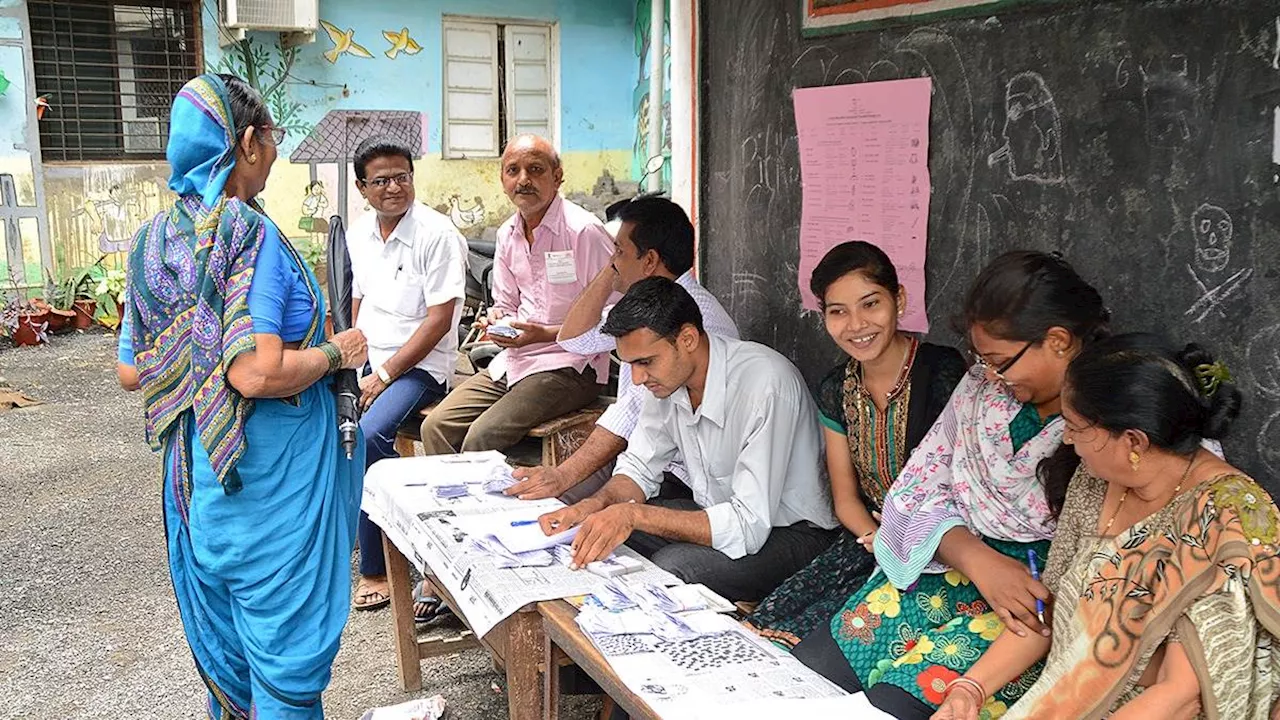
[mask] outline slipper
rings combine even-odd
[[[452,612],[439,598],[433,595],[426,594],[424,582],[420,582],[414,587],[413,598],[415,609],[414,618],[416,623],[422,624],[431,622]],[[420,612],[418,606],[423,606]]]
[[[367,591],[358,593],[353,603],[354,609],[358,611],[373,611],[387,606],[390,602],[390,598],[389,594],[379,591]]]

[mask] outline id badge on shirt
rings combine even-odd
[[[545,253],[545,259],[548,282],[555,285],[571,284],[577,282],[575,258],[572,250],[564,251],[549,251]]]

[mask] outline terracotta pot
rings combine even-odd
[[[18,324],[10,336],[18,346],[33,346],[41,343],[35,328],[46,323],[50,314],[46,311],[38,314],[21,314],[18,318]]]
[[[92,327],[96,310],[96,300],[86,299],[74,301],[73,306],[75,315],[73,323],[74,328],[78,330],[84,330]]]
[[[48,332],[53,333],[61,333],[71,330],[77,315],[73,310],[49,309]]]

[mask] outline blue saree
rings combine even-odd
[[[130,252],[125,327],[120,356],[137,367],[145,404],[147,439],[163,458],[163,507],[171,577],[184,630],[198,671],[207,686],[210,718],[308,720],[324,718],[321,702],[348,613],[350,567],[363,478],[363,456],[347,460],[338,448],[335,404],[328,377],[287,399],[245,399],[226,383],[225,370],[242,353],[254,350],[254,333],[270,332],[307,349],[321,342],[325,306],[316,280],[301,258],[255,206],[222,194],[235,159],[235,133],[224,83],[214,74],[191,80],[174,99],[168,153],[172,173],[169,186],[180,196],[174,207],[139,230]],[[308,306],[307,328],[297,337],[285,329]]]

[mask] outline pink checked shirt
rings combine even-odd
[[[520,321],[546,325],[561,325],[574,300],[611,259],[614,250],[613,241],[596,215],[558,196],[550,206],[542,222],[534,231],[533,244],[527,242],[517,213],[498,230],[493,277],[494,306]],[[588,365],[594,369],[598,383],[607,384],[609,359],[606,352],[584,356],[567,351],[553,341],[505,350],[493,359],[488,369],[495,381],[506,376],[508,387],[535,373],[571,367],[581,373]]]

